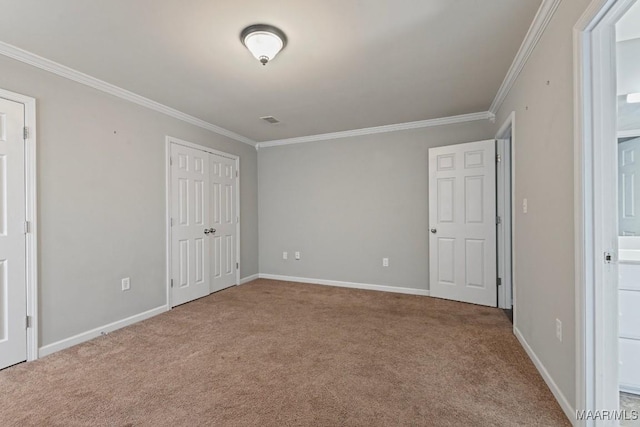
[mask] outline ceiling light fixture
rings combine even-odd
[[[640,93],[630,93],[632,94],[628,94],[626,99],[627,103],[640,103]]]
[[[287,37],[281,30],[273,26],[262,24],[257,24],[245,28],[241,33],[240,37],[243,44],[252,54],[256,58],[264,65],[275,58],[275,56],[287,45]]]

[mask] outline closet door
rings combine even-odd
[[[171,144],[171,214],[172,222],[171,235],[172,307],[210,294],[210,243],[211,235],[209,222],[210,210],[210,161],[208,153],[176,144]]]
[[[211,273],[212,279],[211,292],[215,292],[237,284],[237,274],[238,264],[236,243],[237,239],[237,224],[239,220],[236,210],[236,182],[237,172],[235,159],[228,158],[217,154],[210,154],[210,170],[212,191],[211,206],[211,223],[213,228],[212,239],[212,254]]]

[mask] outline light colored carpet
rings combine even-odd
[[[537,371],[511,332],[511,325],[501,310],[424,297],[263,280],[259,280],[191,302],[164,314],[31,363],[22,364],[0,371],[0,426],[46,425],[51,426],[226,426],[566,426],[570,425]]]

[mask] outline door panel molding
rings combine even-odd
[[[237,218],[235,232],[234,252],[236,262],[240,263],[241,246],[240,241],[241,237],[240,230],[241,219],[240,214],[240,157],[232,154],[170,136],[165,136],[165,190],[166,216],[165,220],[166,234],[166,305],[167,309],[172,309],[172,290],[171,286],[172,270],[172,261],[171,238],[172,234],[171,215],[171,202],[172,198],[171,189],[171,146],[174,144],[216,155],[233,161],[237,176],[233,177],[235,185],[235,191],[232,196],[234,200],[234,208]],[[243,265],[239,264],[239,268],[236,269],[235,280],[236,285],[240,284],[241,270]],[[210,270],[212,273],[224,266],[218,266],[214,264],[213,260],[211,260]],[[212,184],[210,190],[213,198],[214,187]],[[211,242],[212,248],[215,243],[212,237]],[[213,280],[215,273],[211,275]],[[225,214],[220,211],[220,215]]]

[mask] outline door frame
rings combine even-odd
[[[576,362],[576,410],[619,410],[618,346],[617,225],[617,162],[615,24],[636,0],[593,0],[573,28],[574,74],[574,164],[575,282]],[[575,420],[579,426],[594,426],[595,420]],[[603,255],[608,252],[612,254],[613,262],[606,264]]]
[[[26,312],[29,320],[26,329],[27,350],[26,361],[32,361],[38,359],[39,335],[38,286],[38,233],[37,210],[37,181],[36,140],[37,131],[36,120],[36,99],[31,97],[0,89],[0,97],[12,101],[23,104],[25,108],[25,126],[28,130],[24,143],[25,147],[25,182],[26,220],[30,226],[25,234],[26,244],[26,285],[26,299],[27,303]]]
[[[509,250],[498,251],[497,257],[499,265],[505,266],[504,271],[498,271],[502,278],[502,289],[498,289],[498,307],[504,309],[513,309],[513,325],[516,325],[515,301],[516,297],[515,286],[515,258],[514,254],[515,242],[515,174],[515,144],[516,112],[511,112],[496,134],[496,140],[510,139],[509,147],[505,150],[498,140],[497,153],[502,155],[502,161],[497,164],[498,169],[496,179],[497,184],[501,182],[505,192],[501,194],[496,187],[498,207],[497,205],[497,214],[502,218],[503,230],[509,230],[509,233],[498,233],[498,244]],[[510,206],[510,215],[506,214],[506,206]],[[508,180],[506,171],[510,171]]]
[[[171,148],[171,144],[176,144],[234,160],[237,173],[235,180],[236,188],[234,196],[236,201],[235,206],[237,215],[236,228],[236,261],[238,264],[236,271],[236,287],[240,282],[242,264],[240,262],[240,225],[241,221],[240,208],[240,157],[235,155],[210,148],[206,146],[190,142],[170,136],[165,136],[165,159],[166,181],[165,183],[166,207],[166,304],[168,310],[172,309],[172,303],[171,280],[172,275],[171,266],[172,253],[171,248]]]

